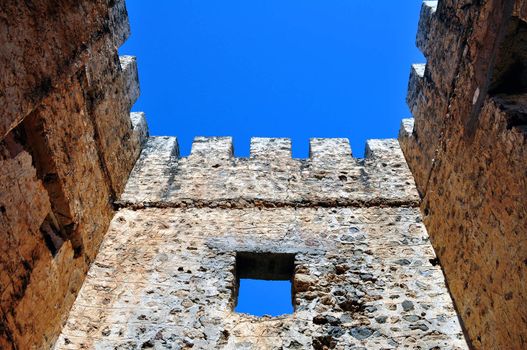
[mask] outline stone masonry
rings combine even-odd
[[[137,113],[130,119],[130,108],[138,97],[139,89],[135,57],[118,57],[117,49],[129,35],[129,25],[124,1],[92,0],[65,1],[34,0],[30,1],[2,0],[0,6],[0,169],[0,349],[46,349],[54,344],[91,264],[94,260],[114,212],[113,202],[118,198],[141,151],[141,145],[147,132],[143,116]]]
[[[365,159],[353,158],[347,139],[311,139],[309,159],[292,159],[289,139],[253,138],[250,158],[234,158],[231,138],[195,138],[190,156],[180,158],[176,137],[149,137],[144,113],[129,113],[140,92],[135,57],[119,57],[117,49],[131,35],[124,0],[0,0],[0,289],[0,349],[435,349],[527,349],[527,170],[527,0],[447,0],[423,2],[416,43],[428,62],[412,65],[407,101],[414,118],[403,120],[399,140],[368,140]],[[234,312],[240,277],[291,279],[293,315],[255,317]]]
[[[353,159],[347,139],[311,139],[309,159],[292,159],[290,139],[252,138],[250,158],[234,158],[231,138],[195,138],[190,157],[178,158],[177,139],[170,137],[150,137],[119,201],[120,206],[55,348],[60,349],[133,349],[144,348],[167,349],[391,349],[399,348],[426,349],[468,349],[459,322],[418,209],[419,198],[412,177],[396,140],[372,140],[368,142],[365,159]],[[277,317],[257,317],[234,312],[237,283],[236,257],[242,254],[273,256],[287,254],[295,258],[292,273],[294,314]]]
[[[527,95],[527,2],[522,0],[492,1],[472,1],[443,0],[423,2],[416,43],[427,59],[427,63],[413,66],[409,84],[408,103],[414,117],[403,122],[399,139],[422,199],[421,210],[434,247],[445,273],[448,285],[472,346],[477,349],[527,349]]]

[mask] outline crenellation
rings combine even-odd
[[[399,141],[401,144],[401,140],[407,140],[410,136],[411,138],[413,133],[414,127],[414,119],[412,118],[404,118],[406,119],[402,119],[399,134]],[[401,146],[401,147],[404,154],[404,147]]]
[[[425,97],[425,92],[423,91],[425,88],[425,78],[426,64],[413,64],[411,67],[410,76],[408,84],[408,88],[406,100],[407,104],[414,115],[416,114],[415,109],[420,105],[420,101]]]
[[[430,37],[431,33],[431,29],[433,18],[436,12],[438,4],[438,1],[423,1],[420,14],[416,39],[416,45],[423,53],[428,58],[433,42]]]
[[[130,23],[129,25],[128,16],[125,0],[112,0],[107,2],[110,4],[113,4],[113,6],[109,7],[109,17],[110,21],[109,28],[111,29],[112,33],[113,42],[114,46],[118,48],[124,44],[131,34]]]
[[[132,56],[120,56],[119,59],[123,77],[124,85],[123,89],[124,95],[128,98],[130,107],[132,107],[135,103],[139,97],[140,93],[140,89],[138,73],[136,57]]]
[[[227,160],[233,157],[234,152],[233,148],[232,137],[196,137],[193,142],[191,149],[191,153],[189,157],[195,161],[199,161],[201,159],[213,159],[216,161],[223,160]]]
[[[442,93],[451,93],[452,84],[458,73],[458,65],[463,56],[467,54],[468,49],[463,39],[466,34],[465,26],[471,19],[464,17],[465,14],[458,14],[454,15],[452,6],[443,1],[424,1],[422,7],[416,39],[416,45],[421,51],[426,58],[428,74],[430,81],[439,88]],[[442,58],[448,56],[448,61]]]
[[[285,138],[274,138],[252,137],[250,145],[250,157],[256,159],[268,160],[269,159],[288,159],[292,158],[292,146],[291,139]]]
[[[158,137],[154,136],[148,138],[144,144],[140,157],[136,163],[129,180],[119,201],[128,202],[135,200],[146,203],[161,201],[170,184],[171,174],[170,170],[174,165],[178,163],[179,149],[177,138],[173,137]]]
[[[141,151],[144,147],[144,145],[147,141],[149,136],[149,131],[147,122],[146,117],[144,112],[130,112],[130,118],[132,125],[133,130],[134,144],[139,145],[138,149],[138,153],[135,159],[138,159]]]
[[[364,161],[352,157],[348,139],[315,139],[310,142],[317,155],[307,159],[292,159],[290,155],[285,156],[290,144],[288,139],[268,139],[256,138],[252,140],[252,158],[226,157],[228,148],[232,143],[231,138],[198,138],[193,147],[194,154],[178,159],[169,152],[170,147],[159,147],[159,142],[169,139],[150,138],[128,182],[126,189],[118,203],[122,206],[130,205],[135,207],[202,206],[206,203],[224,206],[238,207],[248,203],[272,206],[293,203],[298,206],[320,205],[397,205],[403,203],[410,206],[417,206],[418,196],[412,185],[413,181],[396,140],[368,140],[368,159]],[[278,157],[268,151],[278,149]],[[160,163],[153,158],[163,155]],[[260,156],[254,151],[265,152]]]
[[[386,160],[390,160],[396,162],[404,162],[404,157],[400,149],[399,142],[395,139],[371,139],[366,142],[365,154],[365,158],[370,159]]]
[[[309,145],[309,156],[313,162],[317,162],[332,161],[336,162],[344,160],[350,160],[352,157],[352,152],[350,144],[348,138],[311,138]]]

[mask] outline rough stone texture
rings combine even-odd
[[[0,246],[0,262],[2,269],[0,276],[0,302],[2,306],[2,317],[1,324],[5,327],[9,321],[9,315],[4,308],[9,307],[10,301],[25,290],[32,272],[32,262],[46,253],[46,248],[39,230],[40,226],[50,210],[49,200],[46,191],[36,176],[36,171],[31,164],[31,156],[26,152],[22,151],[15,155],[2,154],[0,178],[0,230],[6,240]],[[8,348],[13,340],[12,335],[1,327],[0,332],[0,348]],[[11,250],[11,246],[18,246],[19,250]]]
[[[0,3],[0,77],[0,108],[3,114],[0,123],[0,138],[2,138],[39,104],[41,99],[47,95],[52,88],[61,83],[62,79],[72,76],[87,60],[88,55],[97,53],[89,52],[88,48],[105,38],[109,40],[112,47],[120,46],[129,35],[129,28],[124,0],[112,1],[103,0],[77,1],[58,0],[51,3],[45,0],[26,2],[7,0]]]
[[[404,120],[400,134],[401,145],[423,199],[421,207],[430,237],[446,276],[449,287],[472,346],[477,349],[527,349],[527,293],[526,289],[527,261],[527,172],[526,126],[527,122],[525,70],[523,65],[527,56],[525,15],[527,6],[525,1],[495,1],[473,2],[442,0],[437,5],[437,11],[432,11],[424,4],[417,41],[427,59],[426,69],[420,77],[412,73],[409,86],[408,102],[416,121]]]
[[[0,237],[2,241],[0,263],[0,349],[49,348],[55,341],[102,241],[114,212],[113,202],[120,194],[148,133],[143,115],[130,119],[130,109],[139,92],[135,59],[128,57],[118,58],[117,47],[130,35],[124,1],[7,1],[0,3],[0,107],[3,113],[0,119]]]
[[[148,138],[149,134],[148,127],[145,115],[143,112],[133,112],[129,115],[131,120],[133,129],[133,136],[132,145],[140,145],[136,151],[137,153],[135,158],[137,159]]]
[[[60,349],[94,348],[219,349],[378,349],[412,348],[432,349],[468,349],[418,209],[417,194],[411,175],[396,140],[369,140],[366,151],[367,159],[352,159],[348,139],[312,139],[310,146],[311,159],[291,159],[291,140],[255,138],[251,141],[251,158],[233,158],[231,138],[196,138],[190,157],[179,158],[176,138],[154,137],[148,140],[120,201],[122,207],[116,215],[55,348]],[[234,312],[237,286],[236,253],[294,253],[293,296],[295,311],[292,315],[257,317]]]
[[[219,205],[252,206],[261,204],[271,206],[295,205],[300,206],[316,204],[322,206],[377,205],[381,206],[418,205],[418,195],[403,155],[396,140],[369,140],[367,148],[367,156],[364,160],[352,158],[348,141],[340,139],[312,139],[310,145],[311,159],[291,159],[291,142],[287,139],[275,139],[253,138],[251,142],[251,158],[236,158],[232,156],[232,140],[228,138],[195,138],[190,157],[178,158],[177,139],[168,137],[153,137],[148,140],[123,194],[118,204],[139,207],[156,205],[185,206],[187,199],[204,205]]]
[[[234,158],[231,138],[196,138],[190,157],[180,158],[176,137],[149,137],[144,113],[129,113],[140,92],[135,58],[118,56],[117,48],[130,35],[124,0],[66,1],[6,1],[0,3],[0,206],[0,349],[42,349],[53,345],[89,269],[89,275],[55,348],[98,348],[357,349],[415,348],[428,349],[467,349],[466,343],[438,263],[442,266],[468,336],[469,344],[478,349],[527,349],[526,273],[527,269],[527,176],[526,170],[527,100],[527,0],[467,1],[426,1],[422,8],[417,43],[428,63],[412,67],[407,101],[415,119],[403,121],[400,136],[404,157],[397,140],[369,140],[365,159],[354,159],[346,139],[312,139],[309,159],[292,159],[290,139],[253,138],[250,158]],[[236,253],[294,253],[294,315],[259,318],[233,312],[237,291]],[[115,203],[121,207],[104,239]],[[436,258],[424,224],[428,227],[437,254]],[[142,153],[127,183],[128,176],[143,147]],[[423,218],[418,213],[421,194]]]

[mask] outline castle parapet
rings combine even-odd
[[[310,157],[305,159],[291,158],[291,140],[284,138],[252,138],[251,143],[251,158],[233,157],[231,137],[195,137],[190,156],[179,158],[176,138],[160,137],[150,137],[147,142],[118,204],[138,207],[151,206],[169,207],[214,205],[230,207],[250,205],[275,206],[299,206],[322,205],[353,206],[386,206],[395,205],[418,206],[419,198],[413,186],[413,180],[396,139],[380,140],[369,140],[367,144],[366,159],[353,158],[348,139],[326,139],[318,138],[310,140]]]

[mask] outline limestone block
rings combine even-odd
[[[132,56],[120,56],[119,58],[122,71],[123,78],[123,85],[124,95],[128,98],[129,102],[130,109],[139,97],[140,93],[137,65],[136,57]]]
[[[204,161],[208,160],[212,161],[217,160],[219,161],[229,159],[233,156],[233,152],[232,137],[196,137],[193,142],[190,156],[193,160],[198,162],[202,160]]]
[[[281,159],[290,159],[292,156],[291,144],[291,140],[286,138],[269,138],[253,137],[251,139],[250,150],[250,154],[251,158],[272,159],[276,158]]]
[[[428,39],[431,35],[431,28],[433,17],[437,9],[438,1],[423,1],[421,9],[418,27],[416,41],[416,45],[427,58],[430,53],[433,47],[433,42]]]
[[[310,141],[309,156],[314,160],[328,160],[332,159],[337,162],[344,158],[344,159],[352,157],[352,153],[350,145],[348,139],[342,138],[334,138],[330,139],[326,138],[311,138]]]

